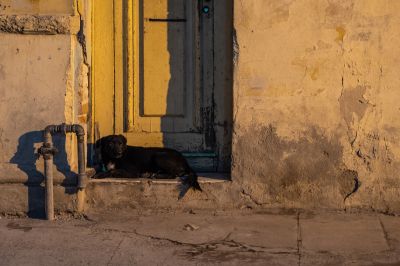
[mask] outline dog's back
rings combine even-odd
[[[138,166],[141,170],[141,172],[155,172],[153,173],[161,172],[177,176],[187,173],[191,172],[191,169],[182,154],[175,150],[166,148],[162,148],[150,147],[150,148],[131,146],[127,146],[126,156],[130,162]]]
[[[191,187],[196,190],[202,191],[197,179],[198,179],[197,175],[191,168],[181,153],[173,149],[152,147],[148,148],[131,146],[127,146],[127,151],[126,155],[130,161],[134,161],[136,166],[139,168],[142,173],[148,172],[155,173],[156,177],[171,178],[180,177],[182,181],[182,185],[180,199],[187,191]]]

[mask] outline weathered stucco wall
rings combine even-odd
[[[396,92],[400,86],[398,71],[400,67],[400,34],[400,2],[392,0],[234,0],[235,55],[234,88],[234,134],[233,139],[232,190],[224,191],[262,206],[349,208],[362,207],[387,212],[400,212],[400,148],[399,144],[400,122],[397,118],[400,111],[400,94]],[[89,118],[88,76],[90,57],[90,11],[87,0],[36,0],[0,0],[0,181],[2,194],[0,211],[9,211],[15,207],[4,199],[20,199],[19,210],[28,201],[28,208],[42,208],[43,189],[36,185],[42,180],[42,160],[36,161],[35,151],[42,141],[41,130],[48,124],[65,122],[86,124]],[[67,186],[75,181],[72,173],[76,167],[76,148],[73,134],[65,138],[56,138],[57,146],[61,151],[55,162],[57,169],[56,182]],[[70,197],[65,201],[57,200],[58,204],[68,203],[63,208],[71,208]],[[25,187],[21,184],[27,181],[36,186]],[[65,195],[76,193],[65,188]],[[62,192],[59,186],[55,189]]]
[[[43,159],[37,160],[36,152],[42,141],[42,131],[48,124],[73,123],[82,123],[86,125],[89,106],[88,99],[88,72],[87,59],[84,55],[84,30],[88,27],[83,24],[85,17],[82,13],[87,11],[74,0],[64,1],[47,0],[36,1],[20,0],[16,1],[0,0],[0,156],[0,184],[5,195],[13,195],[18,198],[18,193],[23,194],[27,188],[23,188],[24,183],[35,187],[29,190],[28,195],[19,195],[24,198],[28,196],[29,209],[35,206],[31,202],[41,201],[38,185],[43,179]],[[76,182],[75,172],[77,163],[75,138],[72,134],[65,137],[55,137],[56,146],[60,151],[55,158],[55,165],[57,169],[55,179],[56,184],[62,183],[67,186]]]
[[[70,37],[65,35],[45,36],[33,36],[10,34],[1,34],[0,53],[0,99],[1,103],[0,108],[1,115],[0,144],[2,148],[0,159],[3,164],[11,163],[22,168],[35,165],[36,158],[32,155],[35,145],[40,143],[42,138],[40,132],[47,124],[58,123],[65,120],[65,97],[69,66],[69,57],[71,46]],[[13,174],[13,172],[0,171],[1,176]]]
[[[386,0],[236,0],[234,21],[236,33],[234,88],[235,99],[234,110],[233,178],[243,185],[243,193],[250,195],[258,204],[278,204],[288,206],[311,206],[341,208],[347,206],[359,206],[391,212],[400,210],[400,148],[399,144],[400,120],[399,70],[400,66],[400,1]],[[356,178],[360,188],[344,202],[344,198],[355,188]]]

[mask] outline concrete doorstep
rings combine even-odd
[[[227,211],[221,212],[189,209],[185,211],[143,210],[125,208],[121,210],[109,210],[105,212],[90,212],[83,216],[59,215],[55,222],[33,219],[5,217],[0,218],[0,265],[400,265],[400,217],[385,216],[380,214],[360,213],[348,214],[340,212],[304,212],[295,210]]]
[[[58,183],[54,186],[54,203],[56,212],[73,211],[103,210],[111,208],[115,209],[128,208],[165,208],[174,209],[195,208],[199,209],[234,208],[245,204],[239,200],[239,193],[237,187],[233,188],[235,186],[224,174],[204,175],[199,176],[199,183],[203,189],[203,193],[190,189],[186,194],[182,200],[178,200],[180,180],[174,179],[125,179],[121,178],[91,179],[84,192],[84,197],[79,198],[75,185],[66,185]],[[39,218],[44,216],[45,189],[43,183],[33,184],[29,184],[18,182],[12,182],[10,183],[0,184],[0,214],[16,214],[23,217],[26,213],[30,217]]]

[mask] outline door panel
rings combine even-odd
[[[186,24],[184,12],[174,12],[177,13],[182,13],[175,22],[170,15],[166,7],[162,6],[163,14],[158,10],[154,10],[158,5],[153,7],[148,5],[153,1],[149,1],[144,7],[143,36],[143,70],[144,74],[143,81],[143,115],[146,116],[176,116],[185,117],[185,111],[184,104],[185,100],[185,40],[186,42],[185,29]],[[184,3],[181,3],[180,10],[184,7]],[[163,3],[169,2],[164,0]]]
[[[200,115],[201,108],[213,102],[203,102],[200,97],[203,93],[200,89],[200,49],[199,19],[196,0],[146,0],[130,0],[128,7],[128,17],[122,29],[122,35],[126,35],[128,40],[126,65],[127,81],[126,93],[122,92],[120,97],[116,98],[117,109],[125,109],[119,132],[125,134],[129,140],[155,136],[159,134],[164,134],[163,143],[147,141],[149,146],[171,146],[178,141],[173,138],[184,138],[189,143],[187,147],[194,151],[202,151],[206,150],[202,129],[202,121]],[[126,108],[121,108],[117,106],[126,104]],[[174,137],[173,133],[180,133]],[[128,18],[132,13],[132,19]]]
[[[145,22],[144,33],[144,51],[143,56],[144,60],[143,103],[144,107],[143,116],[178,116],[182,117],[185,116],[184,110],[185,94],[184,47],[184,25],[176,23],[172,25],[156,22]],[[174,52],[169,53],[169,46],[173,47]],[[173,40],[167,41],[171,36],[176,36]],[[169,98],[174,99],[173,103],[170,102]],[[181,72],[181,76],[176,74]]]

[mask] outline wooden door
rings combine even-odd
[[[95,105],[112,97],[113,101],[108,110],[112,107],[113,118],[105,124],[96,119],[101,136],[112,133],[126,135],[129,145],[171,147],[183,152],[188,158],[193,167],[200,171],[216,171],[220,159],[214,125],[215,110],[214,91],[214,56],[213,5],[210,0],[141,0],[109,1],[108,10],[113,10],[113,60],[114,84],[112,92],[103,89],[106,93],[99,96]],[[105,14],[106,5],[102,2],[102,12],[94,9],[95,15],[94,24],[96,28],[96,12]],[[111,30],[104,21],[97,23]],[[94,35],[94,48],[96,52],[96,35]],[[102,65],[97,71],[101,75],[101,68],[108,68]],[[106,56],[99,52],[105,59],[109,60],[110,55]],[[95,53],[94,60],[99,57]],[[111,76],[106,82],[110,83]],[[94,77],[94,84],[98,83]],[[104,75],[97,79],[102,80]],[[98,32],[95,27],[94,34]],[[110,13],[105,18],[110,18]]]

